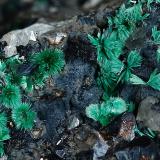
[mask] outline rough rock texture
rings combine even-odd
[[[121,4],[123,0],[72,0],[68,1],[64,0],[45,0],[41,1],[37,0],[10,0],[12,1],[6,0],[1,0],[0,3],[0,37],[11,30],[15,29],[24,28],[33,24],[38,20],[43,23],[45,20],[53,22],[54,21],[61,21],[72,18],[73,16],[77,15],[81,15],[85,13],[89,13],[92,10],[99,10],[103,11],[105,9],[109,10],[117,7]]]
[[[63,131],[63,129],[62,129],[67,121],[67,117],[66,113],[70,111],[71,112],[75,110],[78,110],[80,114],[80,112],[84,112],[85,107],[92,103],[97,103],[102,93],[102,91],[98,88],[94,77],[95,75],[95,71],[94,66],[91,65],[80,61],[74,60],[76,61],[71,63],[73,64],[67,64],[62,74],[59,75],[50,80],[50,83],[46,86],[42,92],[39,91],[36,97],[39,97],[39,101],[35,102],[34,107],[38,113],[40,119],[46,121],[46,125],[48,130],[48,132],[47,132],[50,136],[55,138],[57,134],[59,136]],[[57,130],[58,127],[58,132]]]
[[[127,141],[131,141],[135,138],[135,134],[134,130],[136,123],[134,115],[131,113],[127,113],[123,115],[122,115],[121,119],[120,123],[121,122],[119,131],[118,136],[119,137],[124,140]]]
[[[6,41],[9,47],[10,46],[19,46],[21,45],[26,46],[30,40],[35,41],[36,41],[37,37],[41,36],[42,34],[54,29],[54,27],[50,25],[46,24],[38,23],[37,24],[33,24],[33,25],[21,30],[13,31],[10,32],[6,34],[2,37],[2,41]]]
[[[120,147],[115,154],[115,155],[117,159],[118,160],[142,160],[140,159],[149,160],[147,159],[152,160],[158,160],[160,156],[159,153],[159,151],[157,149],[157,145],[152,141],[147,138],[143,138],[145,137],[136,139],[129,144],[127,144],[125,148],[122,148]]]
[[[54,27],[49,28],[50,31],[44,34],[39,33],[35,39],[31,38],[29,34],[33,32],[34,34],[37,28],[31,27],[18,31],[14,31],[3,36],[1,44],[1,49],[7,58],[9,56],[5,49],[6,46],[15,45],[18,54],[22,57],[26,58],[29,54],[33,54],[47,48],[51,48],[54,46],[62,48],[64,50],[66,63],[65,67],[62,73],[49,79],[43,89],[38,89],[29,97],[33,103],[33,108],[38,114],[37,124],[29,134],[27,133],[24,139],[15,135],[15,141],[11,141],[6,145],[7,153],[12,160],[29,159],[39,160],[42,157],[46,157],[50,159],[67,158],[71,157],[74,158],[82,152],[91,150],[97,141],[97,139],[92,129],[88,130],[84,129],[84,136],[88,136],[93,135],[93,140],[91,139],[86,142],[86,138],[79,140],[74,138],[78,136],[78,132],[74,129],[78,127],[80,132],[82,132],[83,128],[76,126],[71,128],[68,128],[71,117],[76,115],[80,124],[83,124],[86,120],[84,112],[87,106],[92,103],[98,103],[103,91],[97,86],[96,79],[97,72],[96,55],[96,51],[87,38],[87,33],[93,33],[99,31],[93,16],[94,15],[86,17],[78,17],[68,21],[56,23]],[[31,74],[32,66],[27,63],[19,67],[19,73],[23,75]],[[22,39],[16,34],[25,35]],[[13,36],[18,39],[11,42]],[[74,126],[74,122],[78,121],[73,121],[71,126]],[[16,147],[13,146],[16,140]],[[42,29],[43,33],[47,31]],[[3,42],[4,40],[7,44]]]
[[[159,99],[158,99],[154,97],[148,97],[146,98],[141,102],[138,110],[138,114],[136,119],[144,124],[144,126],[145,126],[155,131],[160,131],[160,120],[159,115],[160,117]]]
[[[47,81],[44,88],[37,88],[32,94],[28,95],[33,108],[37,113],[37,119],[35,123],[35,127],[29,132],[19,131],[13,128],[11,133],[12,139],[6,142],[6,146],[5,150],[9,160],[40,160],[41,158],[51,160],[94,160],[102,159],[107,160],[158,160],[160,156],[160,150],[157,142],[145,137],[139,137],[133,132],[136,125],[136,114],[138,121],[142,121],[144,126],[149,127],[154,130],[160,131],[159,124],[159,106],[160,92],[155,90],[150,87],[140,86],[136,86],[129,84],[124,84],[119,87],[119,96],[128,102],[133,101],[136,105],[136,110],[140,103],[139,109],[132,113],[125,113],[116,118],[108,127],[101,127],[99,123],[87,118],[84,112],[86,107],[91,104],[101,102],[101,98],[103,93],[102,89],[97,85],[96,80],[99,69],[96,60],[96,51],[95,47],[91,45],[87,37],[88,32],[94,35],[102,29],[107,27],[106,18],[115,12],[111,9],[119,5],[121,1],[110,1],[105,2],[97,1],[100,6],[99,11],[88,14],[76,16],[68,20],[62,20],[58,22],[48,22],[48,19],[42,19],[37,23],[31,26],[21,30],[12,31],[4,35],[0,42],[0,52],[7,57],[17,54],[24,59],[31,55],[47,48],[51,48],[55,47],[60,48],[64,51],[66,64],[64,70],[58,75],[50,77]],[[160,69],[155,60],[155,54],[156,46],[147,44],[144,46],[152,25],[150,23],[157,24],[158,21],[150,22],[154,17],[156,11],[151,11],[151,16],[147,23],[149,27],[145,28],[141,28],[130,38],[126,44],[126,50],[131,50],[135,48],[141,49],[140,53],[144,58],[141,68],[136,68],[133,72],[145,80],[147,80],[150,74],[155,67]],[[27,75],[31,73],[34,67],[27,62],[20,66],[18,70],[19,74],[23,75]],[[87,8],[89,3],[91,8],[94,7],[94,0],[86,1],[81,0],[81,4],[83,9]],[[61,5],[64,1],[50,0],[57,5]],[[65,1],[64,5],[69,6],[76,5],[69,1]],[[107,7],[109,3],[112,4],[117,4],[112,7]],[[46,11],[45,6],[42,6],[42,10]],[[54,17],[59,15],[53,14]]]

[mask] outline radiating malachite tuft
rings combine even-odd
[[[12,118],[15,123],[17,128],[19,129],[23,129],[27,130],[32,129],[33,125],[34,125],[34,121],[36,117],[36,113],[33,111],[32,111],[30,107],[31,107],[30,105],[26,103],[22,103],[22,104],[12,110]]]
[[[53,75],[61,71],[65,64],[64,57],[64,55],[62,51],[58,49],[47,49],[34,55],[32,61],[35,65],[37,65],[38,68],[37,71],[38,72],[48,76],[49,75]]]
[[[112,119],[125,112],[126,110],[127,112],[128,106],[127,107],[126,102],[121,98],[117,97],[113,97],[108,100],[100,104],[92,104],[86,108],[86,115],[90,118],[91,118],[96,121],[100,122],[103,126],[108,125],[111,121]]]
[[[14,85],[9,84],[5,86],[2,88],[2,90],[0,96],[0,100],[3,105],[9,108],[13,108],[17,106],[21,101],[21,95],[19,87],[18,87]]]

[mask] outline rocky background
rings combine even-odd
[[[88,33],[95,35],[102,29],[107,27],[106,22],[107,16],[114,14],[114,10],[124,1],[120,0],[50,0],[46,1],[38,0],[37,1],[31,0],[0,0],[0,33],[1,37],[0,44],[0,52],[5,54],[6,57],[18,54],[25,58],[29,54],[38,52],[47,48],[57,47],[63,49],[65,55],[66,65],[62,73],[49,79],[43,89],[37,89],[29,98],[32,103],[33,108],[38,114],[35,126],[32,131],[28,132],[13,129],[10,140],[6,142],[5,149],[7,154],[2,159],[15,160],[95,160],[160,160],[159,136],[154,139],[147,136],[140,136],[135,134],[134,129],[137,121],[139,125],[160,132],[160,112],[159,108],[160,92],[143,86],[124,85],[120,90],[120,96],[125,99],[134,101],[139,107],[134,113],[125,113],[117,118],[107,127],[102,127],[97,123],[92,120],[87,118],[84,111],[89,104],[98,103],[103,93],[102,89],[97,86],[96,80],[98,69],[96,58],[96,50],[90,43],[87,37]],[[142,50],[141,54],[145,55],[149,67],[136,72],[146,78],[155,64],[155,60],[151,53],[156,49],[154,46],[145,46]],[[134,45],[140,48],[142,45],[145,37],[142,30],[140,37],[136,36],[131,39],[128,43],[128,47],[133,47],[133,42],[138,39]],[[160,8],[151,13],[151,17],[148,21],[148,26],[152,23],[157,24],[160,10]],[[20,68],[21,73],[29,73],[29,64]]]

